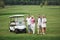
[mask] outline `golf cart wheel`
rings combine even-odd
[[[26,28],[24,29],[24,33],[27,33]]]
[[[18,30],[16,29],[15,28],[15,33],[18,34]]]
[[[13,32],[11,29],[10,32]]]
[[[27,33],[25,29],[24,33]]]

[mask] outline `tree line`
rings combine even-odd
[[[60,0],[0,0],[0,7],[3,7],[3,9],[5,5],[60,5]]]
[[[48,5],[60,5],[60,0],[4,0],[5,4],[8,5],[40,5],[42,2],[44,5],[45,1]]]

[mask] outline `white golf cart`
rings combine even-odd
[[[21,33],[26,33],[26,28],[24,19],[24,15],[13,15],[9,17],[10,19],[10,27],[9,28],[10,32]]]

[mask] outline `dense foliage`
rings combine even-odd
[[[3,0],[5,1],[5,4],[12,5],[40,5],[41,3],[45,3],[47,1],[47,4],[50,5],[60,5],[60,0]]]

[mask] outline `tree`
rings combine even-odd
[[[45,1],[44,5],[48,5],[48,1],[46,0]]]
[[[4,2],[3,0],[0,0],[0,7],[4,8],[5,7]]]

